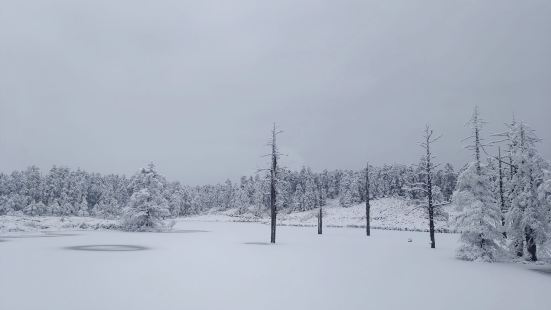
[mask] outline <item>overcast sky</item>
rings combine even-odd
[[[459,140],[470,134],[464,124],[469,119],[473,106],[478,104],[488,124],[485,135],[499,131],[514,116],[529,123],[543,140],[539,147],[544,156],[551,160],[551,1],[405,0],[352,1],[310,0],[247,1],[171,0],[0,0],[0,171],[9,172],[35,163],[44,170],[55,164],[92,171],[131,174],[152,160],[169,179],[191,184],[212,183],[253,173],[266,162],[261,156],[270,150],[264,147],[274,120],[285,131],[279,138],[287,167],[311,166],[314,170],[362,167],[367,159],[374,164],[416,162],[423,152],[417,145],[427,122],[444,138],[434,147],[440,161],[461,165],[471,158]]]

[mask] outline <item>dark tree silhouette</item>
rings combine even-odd
[[[366,170],[365,192],[366,198],[366,235],[370,237],[370,190],[369,169],[369,163],[367,163]]]

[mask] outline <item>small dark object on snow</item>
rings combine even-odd
[[[412,243],[413,241],[410,237],[408,240],[408,243]]]

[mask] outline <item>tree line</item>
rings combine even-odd
[[[167,181],[151,164],[130,177],[112,174],[105,175],[55,166],[44,174],[35,166],[8,174],[0,173],[0,215],[61,216],[90,216],[121,219],[124,227],[129,230],[148,230],[161,223],[160,219],[198,214],[208,211],[233,209],[239,214],[249,214],[261,217],[269,214],[272,219],[272,242],[275,242],[275,225],[277,212],[299,212],[319,208],[319,234],[322,226],[322,207],[326,205],[328,199],[337,200],[341,207],[346,208],[366,202],[366,232],[369,236],[369,200],[386,197],[401,197],[427,208],[431,246],[436,247],[434,221],[443,206],[451,203],[455,208],[457,216],[451,220],[461,234],[461,246],[457,252],[458,257],[468,260],[494,261],[505,253],[534,261],[538,260],[538,254],[551,235],[551,166],[538,152],[537,145],[540,141],[533,130],[524,122],[514,120],[506,125],[504,132],[492,135],[486,140],[483,133],[484,122],[475,108],[470,124],[471,134],[466,140],[471,142],[467,147],[473,152],[473,160],[456,172],[451,164],[441,166],[436,163],[431,146],[439,139],[427,125],[421,144],[423,152],[418,164],[408,165],[396,164],[377,167],[369,165],[363,169],[314,172],[307,166],[297,171],[277,167],[278,154],[275,139],[277,133],[274,128],[271,145],[272,168],[251,176],[244,176],[237,182],[229,181],[216,185],[189,186]]]
[[[0,215],[10,214],[14,215],[23,214],[34,216],[48,215],[53,216],[94,216],[104,218],[117,218],[121,216],[125,207],[130,203],[132,195],[141,189],[134,181],[147,171],[155,172],[159,183],[159,193],[166,201],[168,213],[167,217],[189,216],[212,210],[236,209],[240,212],[263,216],[268,212],[270,201],[270,190],[269,173],[260,172],[252,176],[243,176],[237,183],[228,180],[223,183],[213,185],[191,186],[184,185],[179,182],[170,182],[158,172],[153,164],[129,177],[123,175],[90,173],[80,169],[73,170],[69,168],[55,166],[45,173],[35,166],[8,174],[0,173]],[[298,171],[279,169],[276,189],[278,197],[278,210],[285,212],[307,211],[326,204],[326,199],[337,199],[342,207],[346,207],[365,202],[365,170],[339,170],[314,172],[309,168],[305,167]],[[427,195],[416,185],[423,180],[423,172],[419,165],[407,165],[396,164],[379,167],[370,167],[371,198],[398,197],[415,200],[421,200]],[[451,164],[447,164],[435,173],[435,191],[440,200],[447,201],[451,198],[455,185],[457,174]]]

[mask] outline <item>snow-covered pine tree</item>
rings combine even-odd
[[[511,246],[516,255],[520,257],[524,256],[524,250],[527,250],[527,259],[533,261],[537,261],[537,245],[542,244],[546,240],[549,224],[545,206],[538,197],[538,189],[544,182],[544,171],[549,167],[547,162],[542,159],[535,146],[539,140],[536,136],[533,130],[521,122],[515,122],[509,126],[509,132],[508,137],[511,142],[512,148],[511,153],[512,165],[514,168],[513,176],[510,182],[511,188],[511,194],[510,209],[507,216],[508,234],[512,241]]]
[[[28,206],[24,208],[23,213],[30,216],[37,216],[39,215],[38,211],[37,202],[33,200]]]
[[[546,222],[551,224],[551,171],[546,171],[544,177],[544,181],[538,188],[538,199],[547,218]],[[548,236],[551,232],[550,230]]]
[[[149,164],[147,168],[143,168],[132,178],[131,185],[133,193],[127,206],[124,210],[122,221],[122,226],[125,230],[132,231],[152,231],[165,228],[162,221],[165,217],[169,216],[168,203],[164,197],[163,192],[166,182],[162,176],[157,172],[153,164]]]
[[[339,202],[340,206],[346,208],[351,207],[354,203],[352,189],[353,184],[352,179],[352,178],[349,173],[345,173],[347,174],[344,174],[342,179],[340,183],[339,198]]]
[[[340,183],[339,198],[339,202],[341,206],[347,208],[359,203],[361,202],[360,195],[360,188],[358,176],[354,171],[345,171],[342,176]]]
[[[55,200],[50,204],[48,206],[48,212],[46,212],[50,215],[56,216],[60,216],[64,215],[62,213],[61,207],[58,201],[56,200]]]
[[[444,167],[442,175],[442,183],[441,187],[442,193],[444,197],[444,200],[449,201],[450,201],[456,186],[457,180],[457,175],[454,170],[453,166],[451,164],[447,163]]]
[[[501,211],[493,195],[490,182],[488,178],[488,173],[484,166],[479,166],[473,161],[460,175],[457,183],[457,187],[452,199],[454,205],[458,213],[454,221],[457,229],[461,231],[461,239],[462,245],[458,248],[457,253],[458,258],[465,260],[491,262],[495,261],[500,248],[500,244],[502,237],[500,228],[501,224]]]
[[[289,179],[290,175],[290,171],[284,169],[280,169],[279,171],[277,184],[276,189],[278,198],[276,204],[277,202],[277,210],[284,210],[291,211],[292,207],[293,199],[290,180]]]
[[[89,216],[89,210],[88,203],[85,197],[83,197],[82,200],[78,206],[78,208],[77,215],[83,217]]]
[[[500,244],[502,240],[501,227],[501,210],[494,196],[488,169],[481,162],[482,141],[481,132],[483,122],[479,115],[478,108],[475,108],[472,119],[469,123],[473,132],[471,137],[473,144],[466,147],[474,152],[474,160],[458,177],[457,186],[452,199],[458,213],[455,219],[455,225],[461,232],[461,239],[462,244],[457,251],[458,258],[466,260],[491,262],[495,261],[500,248]]]
[[[294,210],[300,212],[306,210],[305,201],[305,197],[304,190],[301,183],[298,183],[296,187],[294,192],[292,201]]]
[[[269,196],[269,182],[268,178],[264,175],[256,174],[254,180],[253,178],[253,182],[252,189],[253,187],[252,203],[255,210],[255,215],[258,216],[265,214],[268,208],[268,204],[266,203],[267,199],[265,198]]]
[[[232,205],[234,205],[240,213],[244,213],[248,211],[250,207],[250,200],[249,198],[244,184],[243,184],[237,188],[235,192],[232,196],[233,202],[232,200]]]
[[[311,210],[317,207],[317,202],[319,198],[317,194],[317,187],[315,183],[315,180],[309,168],[308,172],[304,181],[305,186],[304,187],[304,210]]]

